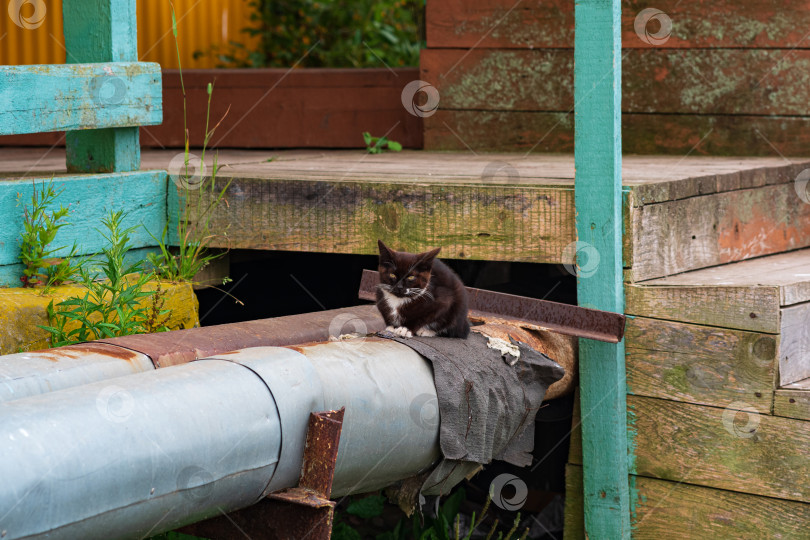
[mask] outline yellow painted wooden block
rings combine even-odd
[[[72,296],[83,295],[85,288],[74,285],[66,285],[54,288],[50,294],[42,295],[42,289],[0,288],[0,354],[7,354],[24,351],[49,348],[49,334],[38,326],[48,324],[46,308],[51,300],[56,304]],[[199,305],[190,283],[174,284],[162,281],[161,286],[166,292],[164,308],[172,311],[166,325],[171,330],[183,329],[199,326]],[[154,289],[155,283],[149,283],[148,289]],[[144,302],[151,301],[145,298]]]

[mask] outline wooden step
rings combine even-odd
[[[707,338],[711,339],[713,353],[725,355],[725,361],[706,365],[702,370],[706,373],[727,370],[726,378],[732,375],[736,384],[751,380],[755,373],[762,384],[766,382],[771,355],[775,355],[777,375],[775,387],[787,385],[810,377],[810,250],[805,249],[681,274],[629,285],[626,289],[626,313],[649,319],[664,320],[669,322],[631,323],[630,328],[638,328],[637,339],[627,339],[628,350],[660,351],[659,343],[668,341],[666,327],[683,327],[682,322],[697,325],[693,330],[683,330],[684,337],[677,339],[679,352],[687,356],[680,367],[683,377],[676,384],[694,388],[697,383],[688,384],[688,358],[691,353],[695,362],[705,357],[697,352],[704,349]],[[640,382],[632,370],[628,370],[629,384],[634,387],[634,381]],[[643,354],[642,363],[653,361],[658,354]],[[658,363],[658,369],[663,369],[671,359]],[[748,392],[761,392],[757,385],[748,388]],[[738,349],[742,343],[747,343],[745,352]],[[724,392],[733,387],[724,384]],[[634,366],[629,355],[628,366]]]
[[[575,240],[573,199],[574,163],[572,154],[486,154],[409,151],[372,155],[357,150],[303,151],[261,151],[227,150],[219,153],[218,190],[228,183],[227,204],[220,205],[212,215],[215,247],[364,254],[376,254],[378,237],[402,249],[417,251],[441,245],[446,258],[570,264]],[[624,254],[627,281],[635,282],[810,246],[810,205],[800,201],[794,180],[810,161],[791,163],[779,158],[734,158],[625,156],[623,170],[625,191]],[[0,177],[43,176],[64,171],[64,150],[0,148]],[[177,150],[144,150],[142,168],[168,169],[179,154]],[[169,219],[176,219],[180,183],[176,175],[170,175]],[[213,194],[193,191],[190,204],[205,208]]]

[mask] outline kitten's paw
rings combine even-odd
[[[395,333],[395,328],[392,326],[390,325],[385,328],[385,331],[392,333]]]
[[[436,336],[436,332],[432,330],[425,328],[420,328],[416,333],[417,336],[426,337],[432,337]]]
[[[398,327],[393,329],[393,333],[401,337],[410,338],[408,337],[413,337],[413,333],[406,327]]]

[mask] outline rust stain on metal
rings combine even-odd
[[[99,354],[127,361],[132,361],[138,357],[138,353],[119,346],[112,345],[95,342],[84,343],[84,344],[71,345],[58,349],[69,354],[76,353],[75,359],[89,353]]]
[[[64,359],[78,359],[88,354],[97,354],[113,358],[124,360],[128,362],[136,358],[138,353],[117,346],[105,344],[97,342],[90,342],[80,344],[63,346],[50,349],[45,349],[29,351],[31,353],[35,353],[41,358],[54,362],[58,362]]]
[[[147,355],[158,368],[190,362],[198,358],[217,355],[249,347],[270,346],[283,346],[322,342],[329,339],[330,326],[338,315],[348,314],[362,322],[370,334],[384,329],[384,322],[374,306],[355,306],[348,308],[236,323],[173,331],[164,333],[136,335],[105,339],[95,342],[118,346]]]
[[[566,304],[467,287],[471,317],[496,317],[505,322],[516,322],[532,325],[535,329],[551,331],[567,335],[614,343],[620,342],[623,337],[625,326],[625,315]],[[369,270],[364,270],[360,285],[359,298],[374,301],[376,288],[379,283],[379,273]]]

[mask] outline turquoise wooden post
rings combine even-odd
[[[67,63],[137,62],[137,43],[136,0],[63,0],[64,31]],[[140,166],[139,132],[137,127],[126,127],[76,131],[69,131],[66,136],[67,168],[69,172],[122,172],[138,170]],[[116,105],[126,91],[121,81],[113,77],[99,77],[94,94],[95,104]]]
[[[575,199],[578,240],[592,245],[601,258],[594,274],[578,278],[578,303],[609,311],[623,312],[621,169],[621,67],[620,0],[577,0],[575,10]],[[585,532],[591,540],[630,538],[630,513],[628,479],[628,456],[624,343],[611,344],[582,339],[580,343],[580,396],[582,423]]]

